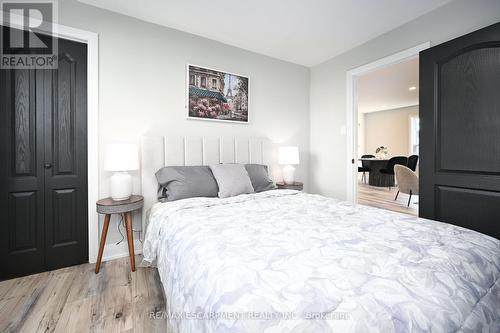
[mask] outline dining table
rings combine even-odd
[[[359,161],[363,161],[365,165],[370,168],[369,177],[369,185],[373,186],[382,187],[395,187],[395,179],[394,175],[384,174],[379,171],[385,168],[390,158],[359,158]]]

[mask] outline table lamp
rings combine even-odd
[[[126,200],[129,199],[132,194],[132,176],[126,172],[139,169],[139,164],[138,149],[136,144],[122,143],[115,143],[113,144],[107,144],[104,161],[104,170],[114,172],[110,179],[111,193],[111,198],[116,201]]]
[[[285,184],[289,185],[294,184],[295,180],[294,177],[295,169],[294,165],[299,165],[299,151],[298,147],[294,146],[285,146],[279,148],[278,162],[280,165],[284,165],[282,172],[283,174],[283,180]]]

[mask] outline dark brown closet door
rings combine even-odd
[[[500,24],[496,24],[434,47],[422,52],[420,58],[420,119],[421,123],[420,140],[421,161],[420,168],[420,216],[450,223],[472,229],[500,239]]]
[[[1,175],[0,194],[1,227],[0,236],[0,278],[29,274],[43,270],[44,264],[44,179],[43,156],[44,145],[43,116],[43,71],[35,70],[0,70],[1,109],[0,113],[1,153],[2,160],[0,164]]]
[[[45,137],[44,153],[45,159],[44,175],[45,179],[45,247],[46,269],[52,269],[87,262],[88,256],[87,155],[87,82],[86,78],[87,68],[87,48],[86,44],[59,39],[59,58],[58,69],[46,71],[44,86],[45,90],[45,115],[44,119]]]
[[[0,167],[0,207],[2,214],[0,220],[0,278],[9,278],[81,263],[88,262],[87,163],[87,103],[86,99],[87,79],[87,48],[85,44],[59,39],[59,68],[55,70],[1,70],[0,85],[0,145],[2,160]]]

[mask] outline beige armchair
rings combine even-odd
[[[407,167],[402,165],[395,165],[394,168],[395,175],[398,186],[398,191],[395,198],[396,201],[400,192],[407,194],[409,194],[408,207],[410,204],[412,195],[419,195],[419,180],[417,174],[413,171]]]

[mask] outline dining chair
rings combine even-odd
[[[366,182],[366,175],[365,173],[368,172],[368,174],[371,170],[370,166],[368,162],[362,160],[361,163],[362,167],[358,167],[358,173],[360,172],[364,173],[362,174],[362,179],[360,180],[364,181],[365,184]],[[362,155],[361,158],[372,158],[376,157],[374,155],[366,154],[367,155]]]
[[[419,157],[418,155],[412,155],[408,157],[408,161],[407,166],[409,168],[413,171],[416,171],[416,169]]]
[[[389,176],[393,176],[394,178],[394,166],[397,165],[402,165],[406,166],[408,161],[407,157],[403,156],[397,156],[390,158],[387,163],[385,168],[380,170],[380,173]],[[389,190],[391,190],[393,186],[389,186]]]
[[[408,162],[408,158],[404,156],[396,156],[391,158],[390,158],[387,163],[385,168],[380,170],[381,173],[389,175],[394,175],[394,166],[397,165],[402,165],[406,166]]]
[[[395,176],[397,181],[398,187],[398,191],[394,200],[397,200],[398,196],[400,192],[402,193],[409,194],[409,197],[407,206],[410,207],[411,199],[412,195],[419,195],[419,184],[418,175],[408,167],[401,165],[394,165]]]

